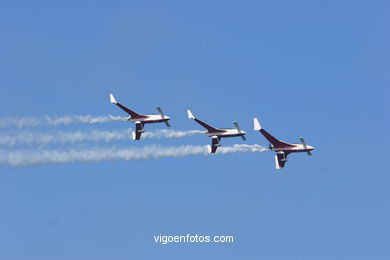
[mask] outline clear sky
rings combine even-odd
[[[231,127],[235,119],[247,133],[247,144],[268,145],[263,136],[252,130],[252,117],[259,117],[264,128],[282,140],[297,143],[299,135],[316,148],[310,158],[305,154],[294,154],[281,172],[274,169],[274,155],[270,152],[170,158],[155,160],[57,164],[18,168],[0,167],[0,259],[14,260],[161,259],[390,259],[390,201],[388,159],[389,134],[390,4],[386,1],[110,1],[4,1],[0,2],[0,96],[0,118],[77,115],[126,115],[109,103],[108,94],[113,92],[119,101],[141,113],[152,113],[159,104],[170,117],[173,130],[202,129],[186,117],[186,109],[191,109],[199,118],[218,127]],[[234,244],[156,244],[153,235],[179,235],[188,233],[234,235]],[[117,142],[121,147],[157,144],[174,146],[184,144],[203,145],[211,142],[205,135],[185,138],[144,140],[136,144],[130,140]],[[121,130],[132,126],[124,121],[90,126],[78,125],[54,127],[40,131],[72,131],[82,129]],[[223,140],[224,146],[242,142],[241,138]],[[148,126],[148,130],[165,128],[164,124]],[[1,133],[15,134],[16,130],[0,129]],[[96,147],[100,144],[81,144],[81,148]]]

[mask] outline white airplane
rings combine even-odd
[[[299,138],[302,144],[292,144],[281,141],[277,139],[270,134],[262,128],[257,118],[254,118],[254,130],[260,131],[266,139],[270,142],[269,149],[276,152],[275,159],[276,169],[280,169],[284,167],[286,162],[287,162],[287,158],[288,154],[292,153],[301,152],[305,152],[309,155],[312,155],[310,151],[314,150],[314,147],[307,145],[302,137]]]
[[[236,128],[237,129],[225,128],[221,129],[215,128],[194,117],[191,111],[187,109],[188,118],[192,119],[202,126],[208,130],[204,133],[208,136],[212,138],[212,144],[213,145],[209,146],[208,145],[209,153],[215,153],[217,149],[217,147],[221,146],[220,141],[221,138],[233,137],[240,136],[244,141],[246,140],[245,136],[246,132],[242,131],[237,122],[235,120],[233,123]]]
[[[157,123],[159,123],[164,122],[168,128],[169,127],[170,127],[168,120],[170,120],[169,116],[164,115],[160,107],[156,107],[159,113],[159,115],[147,115],[139,114],[117,102],[113,95],[111,93],[110,96],[110,101],[111,103],[116,105],[127,113],[129,114],[129,116],[126,120],[135,123],[136,127],[136,131],[132,133],[133,135],[133,140],[140,140],[141,136],[141,134],[145,131],[144,128],[144,124]]]

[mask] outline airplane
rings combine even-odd
[[[301,152],[305,152],[309,155],[312,155],[311,152],[314,148],[314,147],[307,145],[302,137],[299,138],[302,144],[292,144],[281,141],[274,137],[262,128],[257,118],[254,118],[254,130],[260,131],[266,139],[270,142],[269,149],[276,152],[275,159],[276,169],[280,169],[284,167],[286,162],[287,162],[287,158],[288,154],[292,153]]]
[[[130,115],[126,120],[135,123],[136,127],[136,131],[132,132],[133,138],[133,140],[140,140],[141,136],[142,133],[145,132],[144,127],[145,124],[155,123],[159,123],[164,122],[168,128],[170,126],[169,122],[170,118],[171,117],[164,115],[164,114],[159,106],[157,107],[156,108],[159,113],[159,115],[145,115],[139,114],[117,102],[113,95],[114,94],[110,94],[110,101],[111,103],[116,105]]]
[[[241,129],[236,121],[233,122],[234,125],[236,129],[228,128],[219,129],[213,127],[194,117],[191,111],[187,109],[188,118],[192,119],[202,126],[207,130],[205,133],[208,136],[212,138],[212,142],[211,146],[208,146],[209,153],[215,153],[218,147],[221,146],[220,141],[221,138],[234,137],[239,136],[245,141],[246,141],[245,134],[247,133],[242,130]]]

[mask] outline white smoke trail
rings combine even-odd
[[[120,130],[102,131],[98,130],[86,131],[64,132],[61,131],[48,133],[25,131],[18,132],[12,135],[8,134],[0,134],[0,146],[4,146],[13,147],[17,145],[34,146],[32,145],[44,146],[50,144],[60,144],[82,142],[108,142],[110,141],[131,139],[131,132],[130,128],[125,130]]]
[[[77,150],[76,149],[62,150],[43,150],[39,151],[35,150],[26,150],[6,151],[0,150],[0,166],[18,167],[51,164],[59,164],[80,162],[85,163],[108,161],[117,161],[122,160],[126,161],[131,160],[140,160],[157,159],[165,157],[183,157],[193,155],[209,155],[207,146],[194,146],[192,145],[171,147],[167,146],[150,145],[152,146],[124,148],[101,148]],[[218,149],[217,153],[224,154],[242,152],[263,152],[269,150],[259,145],[253,145],[237,144],[229,147],[222,147]]]
[[[145,132],[142,136],[142,138],[179,138],[191,136],[199,134],[203,134],[205,131],[198,130],[194,130],[180,131],[174,130],[163,129],[159,130],[150,132]]]
[[[0,146],[4,146],[13,147],[17,145],[23,145],[30,146],[35,145],[44,146],[50,144],[60,144],[82,142],[107,142],[119,140],[131,140],[131,129],[127,129],[125,130],[117,130],[103,131],[97,130],[87,131],[65,132],[60,131],[48,133],[40,132],[22,131],[11,134],[4,134],[0,133]],[[161,129],[155,131],[147,132],[142,135],[142,138],[180,138],[203,133],[203,131],[195,130],[182,131]]]
[[[217,154],[219,153],[224,154],[242,152],[264,152],[269,151],[269,148],[256,144],[251,145],[245,144],[236,144],[232,146],[221,147],[217,149]]]
[[[33,117],[13,118],[0,118],[0,128],[11,127],[23,128],[26,127],[49,126],[66,125],[78,123],[90,124],[103,123],[114,121],[126,121],[127,119],[126,117],[122,117],[109,115],[105,116],[78,115],[71,115],[69,116],[54,117],[52,116]]]

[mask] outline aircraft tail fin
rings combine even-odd
[[[187,110],[188,118],[191,119],[195,119],[195,118],[190,110]]]
[[[258,119],[256,118],[253,119],[254,123],[254,130],[258,130],[257,131],[261,130],[261,126]]]
[[[114,94],[110,94],[110,102],[113,104],[117,104],[117,102],[113,95]]]

